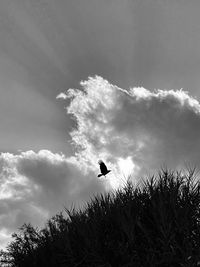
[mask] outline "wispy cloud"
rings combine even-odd
[[[67,97],[66,93],[62,92],[61,93],[57,95],[56,99],[65,99],[63,100],[67,99]]]

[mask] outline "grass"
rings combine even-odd
[[[133,267],[147,267],[200,266],[200,184],[193,171],[186,174],[179,172],[166,171],[162,170],[159,174],[148,179],[141,185],[136,187],[129,181],[123,188],[113,193],[102,195],[98,195],[89,202],[84,210],[66,210],[67,216],[60,213],[47,222],[46,227],[41,230],[35,228],[28,224],[23,225],[18,233],[13,234],[13,240],[8,246],[7,252],[2,252],[2,266],[21,267],[38,267],[42,266],[69,267]]]

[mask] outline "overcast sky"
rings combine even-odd
[[[194,0],[65,0],[0,0],[0,183],[0,247],[5,247],[12,232],[17,230],[23,223],[31,223],[36,226],[42,226],[45,220],[65,208],[74,205],[81,207],[92,195],[120,186],[131,172],[133,181],[139,181],[142,176],[156,171],[162,166],[173,168],[180,168],[187,164],[192,164],[200,168],[199,156],[200,146],[200,89],[200,52],[200,0]],[[97,162],[100,158],[106,161],[112,171],[106,179],[98,180],[97,175],[99,171]]]

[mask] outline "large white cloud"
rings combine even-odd
[[[71,89],[58,97],[63,98],[70,98],[71,102],[67,109],[67,113],[72,114],[78,125],[71,134],[76,151],[75,157],[79,162],[83,163],[92,168],[94,167],[98,158],[103,158],[112,166],[125,171],[132,166],[132,171],[133,177],[137,178],[142,175],[150,173],[162,167],[176,168],[190,164],[200,166],[199,158],[200,144],[200,105],[198,101],[183,90],[160,90],[150,91],[144,88],[132,88],[128,90],[122,89],[112,84],[100,77],[96,76],[85,81],[81,82],[81,90]]]

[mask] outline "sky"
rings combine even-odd
[[[15,232],[24,223],[31,223],[42,228],[46,220],[66,207],[74,206],[81,208],[94,195],[120,187],[131,173],[133,182],[138,182],[144,177],[157,171],[162,167],[181,168],[188,164],[199,168],[200,132],[200,55],[199,51],[200,43],[200,2],[196,0],[80,0],[0,0],[0,200],[0,248],[5,248],[11,238],[11,233]],[[98,180],[98,159],[103,159],[112,171],[104,178]]]

